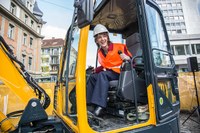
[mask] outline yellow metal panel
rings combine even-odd
[[[49,95],[51,102],[47,109],[45,110],[48,115],[54,115],[52,114],[53,112],[53,106],[54,98],[53,100],[54,96],[54,89],[55,83],[53,82],[48,82],[44,83],[39,83],[38,85],[45,90],[45,92]]]
[[[6,86],[10,88],[17,96],[21,98],[24,103],[27,104],[30,99],[36,97],[36,96],[33,90],[27,83],[24,79],[22,75],[19,72],[17,65],[14,65],[14,64],[10,59],[4,52],[1,44],[0,49],[0,64],[1,62],[0,69],[0,80],[2,80]]]
[[[80,36],[78,52],[78,59],[76,73],[76,84],[77,90],[76,88],[77,102],[77,106],[78,124],[78,128],[80,133],[82,133],[86,132],[89,133],[94,131],[89,127],[87,118],[86,105],[86,70],[85,72],[86,66],[86,58],[87,48],[88,38],[89,30],[89,26],[85,27],[86,28],[81,29]]]

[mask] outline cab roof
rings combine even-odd
[[[93,29],[95,25],[100,24],[102,24],[107,27],[109,31],[115,33],[119,33],[123,35],[123,39],[127,37],[134,32],[138,31],[137,16],[137,11],[136,0],[102,0],[102,1],[95,10],[94,18],[92,22],[91,27]]]

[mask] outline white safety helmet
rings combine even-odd
[[[96,36],[97,34],[107,32],[108,34],[108,32],[107,28],[103,25],[99,24],[97,24],[94,29],[93,32],[93,36]]]

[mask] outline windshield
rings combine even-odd
[[[148,5],[146,5],[147,15],[148,27],[150,38],[153,55],[154,62],[155,66],[160,67],[173,67],[173,64],[170,56],[171,56],[169,52],[168,53],[168,48],[165,34],[161,19],[159,14],[155,9]]]
[[[152,8],[148,5],[146,7],[147,11],[147,15],[148,23],[149,31],[151,36],[150,36],[152,47],[153,48],[155,48],[167,51],[167,45],[166,38],[164,32],[164,28],[163,28],[160,16],[156,10]]]

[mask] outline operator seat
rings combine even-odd
[[[137,98],[138,102],[145,103],[147,103],[147,98],[146,84],[144,79],[138,76],[134,68],[133,70],[133,76],[132,78],[132,74],[131,70],[123,71],[121,71],[120,75],[119,80],[114,80],[109,82],[110,86],[110,88],[115,88],[116,90],[116,95],[121,99],[127,101],[134,101],[134,96],[133,87],[135,87],[136,91]],[[142,56],[142,50],[140,44],[140,38],[139,33],[134,33],[126,39],[126,43],[128,50],[132,53],[132,57],[138,56]],[[139,58],[134,61],[134,65],[139,65],[143,64],[142,58]],[[134,83],[135,85],[132,84]],[[133,78],[133,82],[132,81]]]

